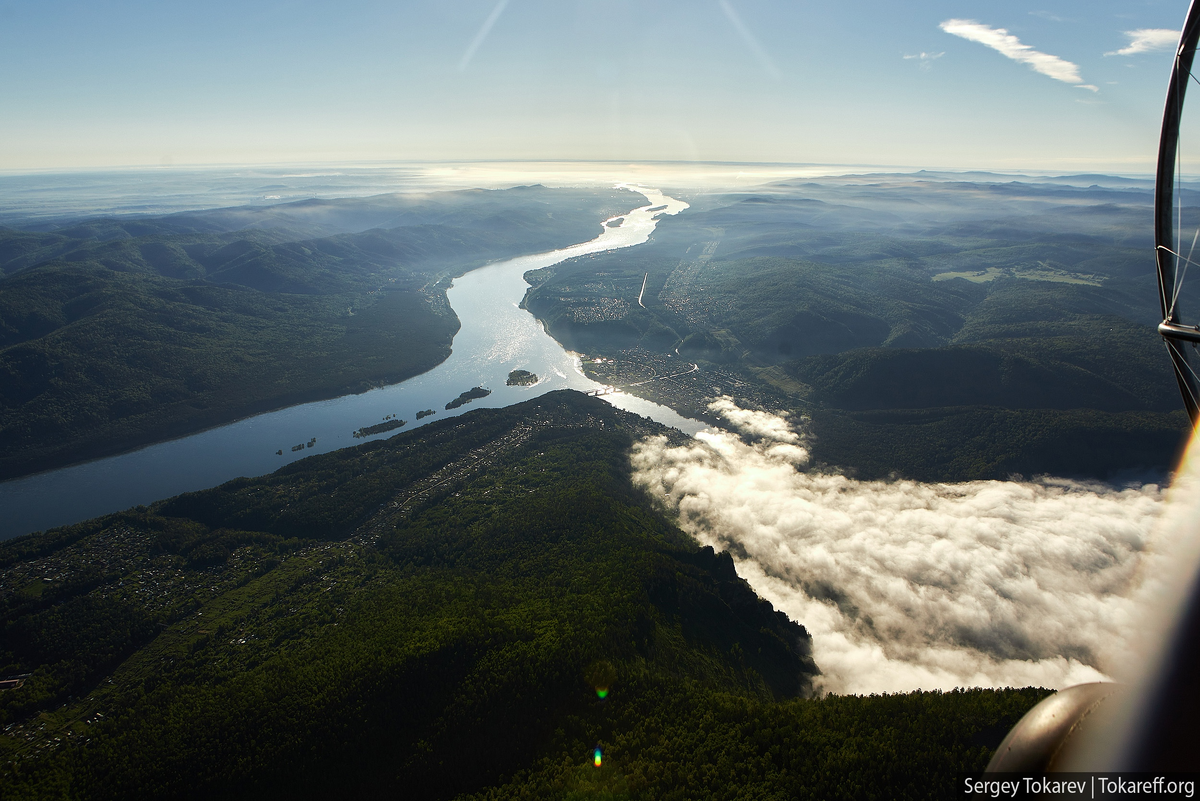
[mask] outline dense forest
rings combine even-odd
[[[951,481],[1048,472],[1105,479],[1172,469],[1189,428],[1156,326],[1159,313],[1149,237],[1152,199],[1149,189],[1027,182],[985,183],[886,175],[781,184],[731,195],[689,197],[694,208],[661,221],[653,241],[637,249],[582,258],[531,273],[526,305],[565,346],[637,367],[654,361],[648,354],[675,354],[703,369],[668,391],[648,382],[629,389],[700,416],[715,393],[731,393],[740,403],[808,418],[809,444],[816,460],[870,478],[898,475],[924,480]],[[618,375],[607,375],[605,383],[625,384]]]
[[[469,191],[325,200],[182,213],[158,217],[128,217],[33,223],[26,229],[0,228],[0,479],[71,463],[198,430],[261,411],[392,383],[428,370],[447,358],[459,323],[445,299],[446,280],[492,260],[558,248],[597,237],[604,218],[636,206],[645,198],[627,190],[558,190],[537,186],[498,191]]]
[[[8,798],[314,798],[395,795],[428,798],[952,798],[958,772],[981,770],[1005,732],[1045,690],[979,690],[866,697],[811,697],[816,675],[807,631],[755,595],[727,555],[699,548],[630,483],[628,449],[635,438],[664,431],[655,423],[565,390],[501,410],[480,410],[382,440],[298,461],[276,472],[0,544],[0,673],[20,685],[0,692],[0,791]]]

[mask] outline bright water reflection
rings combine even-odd
[[[645,243],[660,216],[679,213],[688,205],[652,189],[638,188],[651,202],[627,215],[619,228],[607,228],[597,239],[565,249],[492,264],[457,278],[447,296],[463,326],[454,339],[452,356],[432,371],[395,385],[359,394],[287,408],[125,454],[6,482],[0,484],[0,539],[74,522],[189,491],[217,485],[234,477],[266,474],[295,459],[359,443],[351,433],[393,414],[409,422],[402,430],[481,407],[503,407],[561,388],[588,390],[600,386],[582,375],[577,357],[564,351],[519,304],[527,288],[523,274],[574,257]],[[670,409],[631,396],[617,394],[603,396],[610,403],[694,434],[705,425],[682,417]],[[476,385],[491,389],[492,395],[447,412],[444,404]],[[537,373],[540,381],[533,387],[506,387],[507,374],[515,368]],[[434,408],[436,414],[417,422],[416,411]],[[314,445],[293,453],[291,447],[315,439]],[[647,210],[665,205],[665,209],[652,213]]]

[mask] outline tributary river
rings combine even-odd
[[[461,323],[449,358],[431,371],[397,384],[363,393],[290,407],[124,454],[0,483],[0,539],[79,521],[189,491],[210,487],[237,477],[267,474],[293,460],[367,441],[351,436],[356,429],[382,422],[390,414],[409,422],[399,431],[482,407],[503,407],[561,388],[588,390],[601,386],[583,376],[577,357],[563,349],[520,304],[528,285],[523,273],[578,256],[641,244],[648,239],[660,215],[674,215],[688,206],[653,189],[639,189],[650,202],[625,216],[619,228],[606,227],[597,239],[567,248],[491,264],[456,279],[447,296]],[[603,396],[609,403],[693,434],[706,427],[667,408],[619,392]],[[493,394],[451,411],[443,410],[446,403],[474,386],[489,388]],[[531,387],[508,387],[505,382],[512,369],[523,369],[538,374],[540,381]],[[416,411],[433,408],[437,413],[418,421]],[[315,438],[315,444],[293,453],[292,447]],[[400,432],[390,431],[373,438],[390,437]],[[665,205],[665,209],[651,213],[647,210]]]

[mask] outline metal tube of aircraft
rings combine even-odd
[[[1179,292],[1180,250],[1173,241],[1176,231],[1175,175],[1179,145],[1179,132],[1185,96],[1200,32],[1200,4],[1193,0],[1188,12],[1175,58],[1164,111],[1157,166],[1155,204],[1155,243],[1160,300],[1163,320],[1158,329],[1166,342],[1184,403],[1194,427],[1200,418],[1200,378],[1194,365],[1197,360],[1195,353],[1189,353],[1188,343],[1200,342],[1200,328],[1180,322]]]

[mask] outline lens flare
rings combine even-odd
[[[597,746],[594,750],[594,765],[597,767],[601,767],[602,763],[602,753],[601,748]]]
[[[605,700],[617,678],[617,670],[612,663],[602,659],[591,663],[585,670],[583,677],[586,682],[595,692],[598,699]]]

